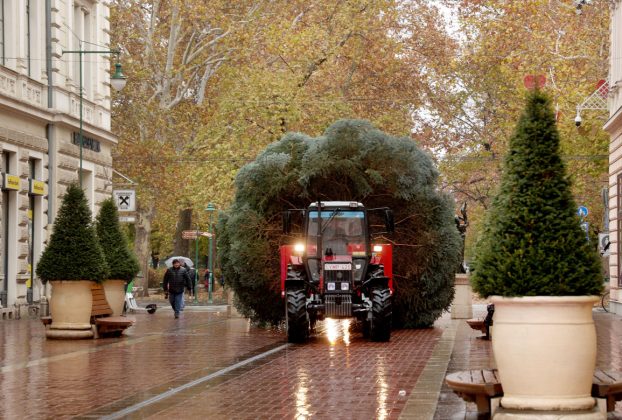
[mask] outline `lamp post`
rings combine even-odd
[[[208,303],[212,303],[213,281],[214,276],[213,269],[213,243],[212,241],[214,236],[213,234],[212,217],[213,213],[216,209],[212,203],[208,203],[208,204],[205,210],[208,212],[209,221],[208,230],[210,234],[208,238],[209,239],[208,248],[209,279],[208,284]]]
[[[83,41],[79,40],[79,50],[63,50],[62,54],[79,54],[79,138],[79,184],[82,189],[82,177],[83,155],[83,76],[82,72],[83,66],[83,54],[112,54],[117,56],[117,60],[120,53],[120,50],[82,50]],[[111,78],[111,86],[117,91],[122,90],[126,83],[127,79],[122,72],[121,64],[117,62],[115,65],[115,72]]]

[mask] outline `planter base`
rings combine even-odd
[[[46,329],[46,337],[50,339],[90,339],[94,337],[93,331],[90,327],[88,330],[77,330],[73,329],[69,330],[63,329]]]
[[[607,418],[607,414],[602,412],[596,405],[592,410],[570,411],[547,411],[525,410],[513,410],[500,407],[496,410],[492,420],[603,420]]]

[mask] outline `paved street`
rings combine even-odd
[[[43,326],[36,320],[0,321],[0,387],[3,397],[0,401],[0,417],[9,419],[36,418],[169,418],[252,419],[257,418],[452,419],[476,418],[474,404],[466,404],[441,383],[446,371],[492,366],[489,342],[477,339],[478,333],[470,330],[464,321],[452,321],[446,315],[432,329],[396,331],[390,343],[371,343],[349,328],[347,321],[327,321],[307,345],[287,345],[282,331],[254,328],[246,319],[227,316],[226,307],[216,307],[209,311],[188,308],[177,321],[169,310],[159,310],[153,315],[143,314],[131,315],[137,322],[122,338],[75,341],[54,341],[45,339]],[[621,317],[595,311],[598,331],[600,367],[622,369],[622,357],[617,339],[622,332]]]

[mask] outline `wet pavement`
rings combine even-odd
[[[477,419],[475,404],[466,403],[443,384],[444,374],[458,370],[493,367],[490,342],[476,338],[482,334],[470,329],[464,320],[451,320],[447,314],[430,329],[394,331],[390,343],[373,343],[363,338],[347,320],[327,320],[308,344],[288,345],[282,330],[256,328],[244,319],[230,315],[226,306],[186,308],[180,319],[174,320],[171,311],[161,307],[155,314],[129,315],[137,322],[122,337],[74,341],[46,340],[44,326],[36,319],[0,321],[0,419],[81,418],[113,418],[302,419],[310,418],[333,419]],[[598,367],[622,371],[622,317],[595,310],[599,346]],[[619,402],[617,413],[609,418],[622,418],[622,406]],[[479,304],[474,313],[483,315],[485,307]]]

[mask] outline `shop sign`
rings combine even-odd
[[[16,190],[14,191],[20,190],[20,186],[21,184],[19,176],[7,174],[8,173],[4,173],[2,179],[2,189],[7,190]]]
[[[46,186],[45,182],[34,179],[29,179],[29,194],[32,195],[40,196],[45,195],[45,186]]]

